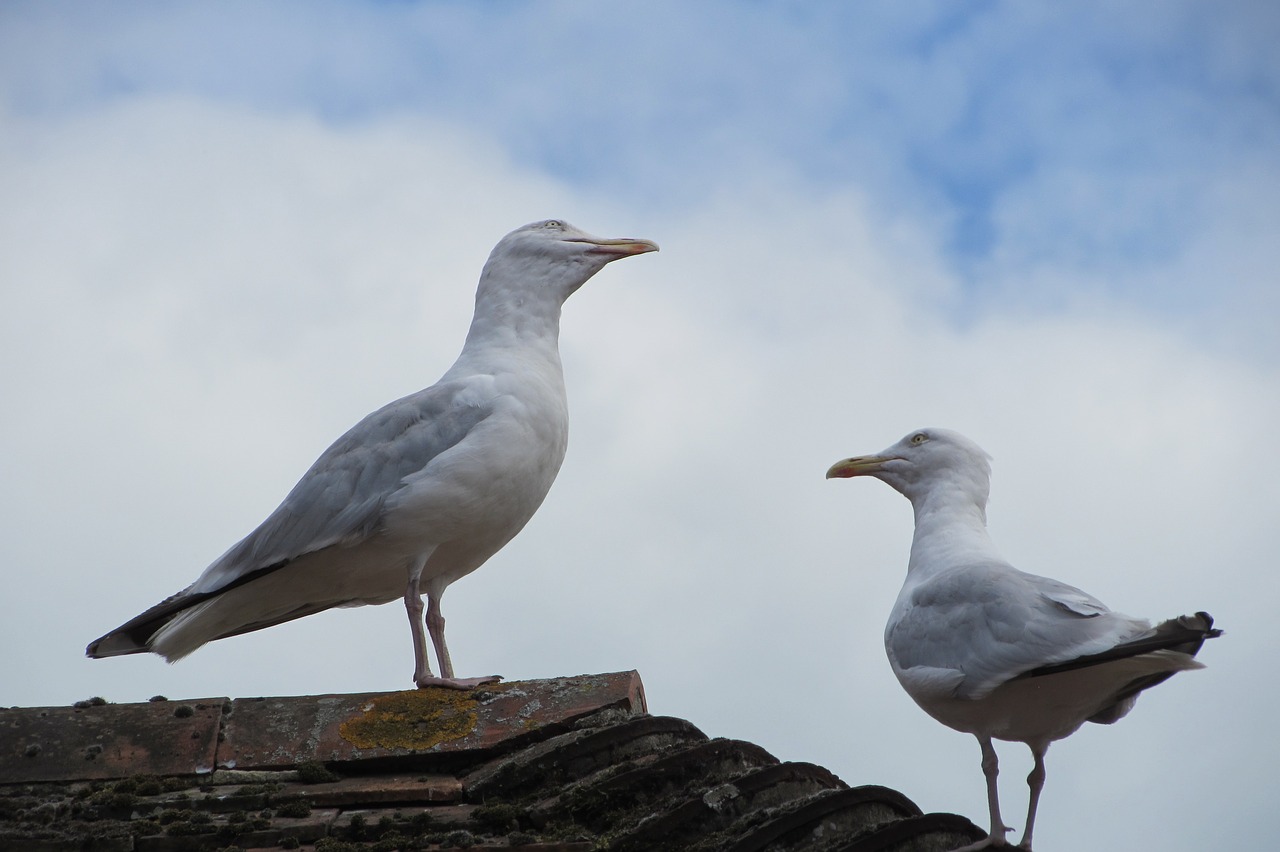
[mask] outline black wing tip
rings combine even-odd
[[[1223,629],[1214,628],[1214,619],[1210,614],[1204,611],[1199,611],[1194,614],[1203,622],[1204,639],[1216,638],[1224,634]]]
[[[1125,643],[1103,652],[1083,656],[1063,662],[1035,668],[1017,675],[1013,680],[1054,674],[1079,669],[1162,650],[1174,651],[1192,657],[1197,655],[1205,641],[1222,635],[1224,631],[1213,627],[1214,619],[1206,612],[1200,611],[1192,615],[1185,615],[1169,619],[1156,626],[1154,633],[1147,638]],[[1158,681],[1142,687],[1144,689]],[[1164,674],[1161,679],[1170,675]]]
[[[216,592],[191,595],[185,591],[174,594],[90,643],[86,648],[86,656],[93,659],[150,652],[152,648],[151,640],[162,627],[185,609],[213,596]]]
[[[150,650],[149,646],[127,632],[117,630],[100,637],[92,642],[86,647],[85,656],[91,659],[100,659],[115,656],[144,653]]]

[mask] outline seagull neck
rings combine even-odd
[[[969,499],[956,499],[956,495],[941,495],[935,494],[914,502],[915,525],[908,571],[909,575],[925,575],[961,564],[1001,558],[987,530],[985,507]]]
[[[552,355],[558,360],[558,340],[561,305],[553,300],[521,297],[514,294],[489,292],[477,295],[475,312],[463,349],[464,353],[475,351],[517,350],[526,355],[539,351]]]

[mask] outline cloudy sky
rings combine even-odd
[[[1274,838],[1276,665],[1275,562],[1280,549],[1280,280],[1280,10],[1258,1],[1141,4],[1018,2],[417,3],[301,1],[263,4],[5,2],[0,17],[0,577],[0,705],[57,705],[100,694],[112,701],[393,690],[409,686],[413,660],[400,606],[336,611],[209,646],[173,667],[152,656],[86,661],[84,644],[181,587],[268,514],[319,452],[370,409],[435,381],[461,346],[478,271],[494,241],[518,225],[554,215],[601,235],[651,237],[663,252],[610,265],[566,305],[562,342],[573,420],[570,454],[544,507],[522,535],[444,598],[458,673],[530,678],[638,668],[654,711],[830,768],[848,782],[895,786],[926,808],[986,819],[977,744],[922,714],[897,686],[882,652],[882,628],[904,570],[912,522],[907,501],[874,480],[823,481],[832,461],[885,447],[919,425],[948,426],[969,434],[996,457],[990,527],[1014,564],[1082,586],[1121,611],[1158,618],[1206,608],[1228,632],[1201,655],[1210,668],[1165,683],[1115,727],[1091,726],[1051,750],[1037,849],[1263,848]],[[1022,746],[1002,747],[1006,819],[1021,827],[1028,759]]]

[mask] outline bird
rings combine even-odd
[[[885,648],[894,674],[909,696],[936,721],[979,740],[991,825],[986,838],[955,852],[1005,846],[1008,828],[1001,817],[997,792],[998,758],[991,740],[1025,743],[1033,755],[1026,822],[1018,848],[1030,850],[1036,813],[1045,778],[1044,758],[1050,743],[1067,737],[1087,722],[1111,724],[1128,714],[1141,692],[1181,671],[1205,667],[1195,657],[1205,640],[1222,634],[1205,611],[1156,624],[1113,611],[1096,598],[1064,582],[1019,571],[1001,556],[986,527],[991,468],[989,455],[973,441],[955,431],[928,427],[913,432],[879,454],[850,457],[830,466],[826,478],[876,477],[901,493],[912,503],[915,525],[906,578],[883,633]]]
[[[365,417],[324,451],[265,521],[206,568],[192,584],[87,645],[90,659],[154,651],[172,663],[211,641],[255,631],[333,608],[381,604],[403,598],[412,631],[415,686],[471,689],[501,677],[456,678],[446,643],[441,598],[449,584],[477,569],[524,528],[544,500],[566,456],[569,412],[557,339],[564,300],[611,261],[659,250],[647,239],[594,237],[563,220],[549,219],[519,227],[499,240],[481,271],[471,323],[458,359],[436,384],[388,404]],[[423,593],[428,598],[425,619],[441,674],[431,672],[423,631]]]

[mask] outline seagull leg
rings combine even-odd
[[[427,626],[441,670],[442,677],[452,679],[454,673],[444,634],[446,623],[441,611],[439,596],[429,593],[426,620]]]
[[[1031,851],[1032,834],[1038,803],[1046,775],[1044,764],[1044,757],[1047,751],[1048,743],[1044,743],[1028,743],[1034,758],[1034,766],[1027,778],[1027,782],[1030,789],[1029,806],[1024,832],[1018,848]]]
[[[953,852],[974,852],[992,847],[1002,847],[1006,846],[1005,835],[1010,829],[1004,825],[999,809],[997,780],[998,776],[998,758],[991,741],[989,737],[977,736],[982,752],[982,768],[986,779],[991,825],[988,837],[981,841],[953,850]]]
[[[432,677],[428,671],[425,677],[414,677],[418,687],[437,686],[464,690],[471,689],[484,684],[501,681],[501,676],[488,676],[469,678],[456,678],[453,673],[453,669],[444,636],[445,620],[440,610],[439,600],[442,590],[429,589],[427,611],[425,619],[441,670],[441,677]],[[422,608],[419,600],[419,613]]]
[[[416,570],[411,572],[404,598],[407,613],[410,623],[413,642],[415,661],[413,680],[417,686],[423,686],[425,681],[434,679],[427,656],[425,636],[423,630],[423,608],[420,589],[420,575],[422,566],[418,565]]]

